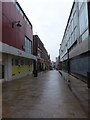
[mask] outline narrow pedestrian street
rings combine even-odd
[[[57,70],[52,70],[50,71],[42,72],[38,74],[38,77],[29,76],[16,80],[10,81],[12,82],[3,83],[2,92],[2,117],[5,118],[86,118],[87,116],[82,107],[77,99],[70,90],[65,82]]]

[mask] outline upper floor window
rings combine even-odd
[[[79,11],[81,9],[85,2],[87,2],[87,0],[78,0],[79,6]]]
[[[32,42],[29,38],[25,37],[25,52],[30,53],[31,55],[32,51]]]
[[[17,2],[15,1],[17,0],[12,0],[13,3]]]
[[[84,34],[85,32],[88,28],[88,16],[87,3],[84,3],[84,5],[81,10],[79,14],[79,18],[80,30],[80,35]],[[87,33],[85,36],[88,35]]]
[[[78,20],[77,16],[77,12],[75,11],[73,15],[73,27],[74,29],[77,25],[78,21],[76,20]]]
[[[25,15],[24,17],[23,17],[26,22],[31,29],[31,26],[27,18],[26,17]]]
[[[20,10],[20,9],[17,3],[16,2],[16,7],[19,12]]]

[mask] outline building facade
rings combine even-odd
[[[59,56],[57,57],[56,58],[56,68],[57,70],[61,70],[62,68],[62,62],[60,62],[60,56]]]
[[[87,83],[88,73],[90,73],[90,2],[74,2],[71,10],[69,18],[67,24],[64,34],[61,44],[59,52],[60,57],[60,61],[62,65],[62,70],[63,70],[69,73],[81,78],[81,79],[86,81]]]
[[[50,59],[50,55],[48,55],[48,53],[44,46],[44,45],[40,39],[38,35],[33,35],[33,53],[36,57],[37,55],[37,71],[39,72],[45,70],[49,70],[50,68],[51,63]]]
[[[2,2],[2,23],[1,22],[0,24],[2,24],[2,35],[2,39],[0,39],[0,48],[3,47],[0,50],[0,53],[2,53],[2,79],[6,81],[7,81],[18,78],[22,77],[28,74],[32,74],[33,70],[33,60],[36,60],[36,57],[32,54],[33,40],[33,30],[32,25],[31,23],[22,9],[18,2]]]

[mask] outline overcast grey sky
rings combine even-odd
[[[22,8],[26,14],[33,26],[33,34],[35,34],[39,35],[40,38],[48,52],[49,55],[50,53],[51,60],[55,61],[55,59],[59,54],[59,49],[60,45],[64,32],[68,19],[71,9],[73,2],[73,0],[18,0],[18,1],[20,4]]]

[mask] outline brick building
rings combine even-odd
[[[2,66],[2,76],[3,80],[7,81],[21,77],[22,77],[28,74],[32,74],[33,68],[33,60],[36,60],[36,57],[33,55],[32,54],[33,36],[33,32],[32,27],[33,27],[31,23],[22,9],[18,2],[14,1],[15,2],[2,2],[2,21],[0,21],[0,26],[2,23],[2,39],[0,39],[0,53],[2,53],[2,59],[3,57]],[[2,50],[1,48],[2,46]]]
[[[48,55],[48,53],[44,46],[44,45],[40,39],[38,35],[34,35],[33,38],[33,55],[37,56],[37,68],[38,72],[41,71],[50,69],[51,62],[50,59],[50,55]]]

